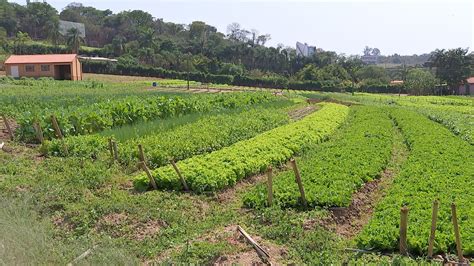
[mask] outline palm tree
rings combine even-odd
[[[31,40],[31,39],[28,34],[29,33],[19,31],[16,35],[16,38],[14,39],[15,53],[16,54],[22,54],[25,43]]]
[[[66,39],[67,46],[71,49],[72,53],[78,53],[79,49],[81,45],[84,41],[80,34],[79,30],[76,28],[72,28],[68,30],[66,35],[67,41]]]

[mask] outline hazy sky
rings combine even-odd
[[[126,10],[140,9],[148,12],[157,18],[162,18],[166,21],[187,24],[196,20],[200,20],[216,27],[220,31],[226,33],[227,24],[237,22],[247,29],[256,29],[261,33],[268,33],[272,38],[268,45],[282,44],[294,47],[297,40],[321,48],[347,54],[361,54],[365,45],[379,48],[383,54],[418,54],[432,51],[437,48],[454,48],[458,47],[469,48],[473,52],[474,44],[474,0],[468,0],[407,0],[397,1],[375,0],[337,0],[329,1],[279,0],[275,1],[265,0],[254,1],[248,0],[209,0],[203,1],[180,0],[176,1],[166,0],[151,1],[143,0],[126,1],[122,0],[74,0],[83,4],[93,6],[99,9],[110,9],[115,12]],[[60,11],[72,0],[46,0]],[[25,3],[26,1],[15,0],[14,2]]]

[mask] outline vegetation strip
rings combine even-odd
[[[300,169],[307,200],[309,206],[342,206],[347,207],[351,201],[352,194],[366,182],[376,179],[388,163],[391,155],[392,140],[394,132],[392,122],[382,108],[357,106],[353,108],[350,116],[345,127],[329,141],[313,147],[307,152],[299,162]],[[274,204],[284,208],[301,206],[301,199],[294,178],[294,171],[286,171],[274,177]],[[265,184],[261,184],[254,189],[247,193],[244,199],[244,203],[247,207],[258,208],[267,206],[267,189]]]
[[[118,140],[118,160],[127,165],[131,165],[139,161],[138,147],[139,143],[143,146],[147,165],[153,169],[169,163],[169,159],[182,160],[200,154],[208,153],[230,145],[239,141],[251,138],[263,132],[288,123],[289,119],[286,108],[291,102],[285,102],[274,106],[259,107],[245,111],[225,112],[221,114],[204,116],[196,120],[178,126],[157,124],[151,125],[152,129],[143,129],[143,131],[155,131],[143,137],[133,137],[133,132],[120,132],[123,141]],[[69,154],[84,157],[97,157],[101,155],[107,158],[108,137],[99,135],[88,135],[84,136],[75,136],[67,138],[63,141],[59,140],[54,140],[44,146],[50,155],[65,156],[63,146],[67,145]],[[175,123],[180,124],[180,120]]]
[[[251,139],[239,142],[233,145],[206,155],[200,155],[178,162],[178,166],[191,189],[198,192],[218,190],[233,185],[243,178],[263,171],[270,165],[277,165],[286,161],[294,155],[309,147],[326,139],[337,127],[341,125],[347,116],[349,111],[348,107],[335,104],[324,104],[321,110],[308,116],[301,120],[266,132]],[[159,188],[181,190],[182,186],[171,165],[156,169],[153,173]],[[137,189],[143,190],[148,187],[147,178],[143,173],[134,178],[134,184]]]
[[[391,113],[401,129],[410,149],[410,154],[401,171],[394,181],[386,196],[377,206],[373,217],[358,238],[358,244],[365,249],[397,250],[398,244],[400,213],[400,207],[404,205],[409,207],[408,224],[408,247],[411,253],[426,254],[431,222],[431,208],[433,200],[438,199],[440,203],[434,249],[435,253],[451,252],[455,251],[453,227],[451,221],[450,206],[451,202],[456,202],[460,218],[459,222],[465,255],[474,255],[474,216],[473,212],[474,192],[472,188],[474,184],[474,164],[461,158],[474,158],[474,148],[455,136],[444,127],[415,112],[395,108]]]
[[[179,96],[157,96],[144,98],[136,96],[132,96],[122,99],[105,101],[89,105],[70,108],[54,110],[45,109],[38,113],[26,112],[19,115],[18,120],[19,127],[17,132],[22,140],[30,141],[36,138],[35,131],[33,125],[34,121],[39,121],[40,125],[43,129],[46,139],[54,139],[54,132],[50,115],[54,114],[58,121],[62,132],[65,136],[82,135],[98,132],[102,130],[134,123],[141,121],[147,121],[162,118],[177,116],[190,113],[201,112],[207,112],[213,110],[229,109],[277,100],[278,98],[268,93],[238,93],[234,94],[229,94],[207,95],[181,97]]]

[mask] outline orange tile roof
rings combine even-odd
[[[77,56],[76,54],[48,54],[44,55],[12,55],[6,60],[4,64],[28,64],[49,63],[70,63],[74,61]]]

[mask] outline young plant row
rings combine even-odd
[[[54,110],[45,109],[40,113],[26,112],[19,116],[17,120],[19,126],[17,133],[23,141],[33,141],[36,137],[35,130],[33,124],[38,121],[43,130],[43,134],[46,139],[53,139],[55,135],[52,123],[51,115],[54,114],[57,120],[63,135],[68,136],[82,135],[94,133],[114,127],[117,127],[142,121],[146,121],[198,112],[207,112],[212,110],[231,109],[256,104],[274,101],[279,98],[267,93],[237,93],[231,94],[197,95],[184,97],[178,96],[156,96],[144,98],[136,96],[132,96],[116,100],[109,100],[89,105],[79,106],[75,106],[71,108]]]
[[[438,214],[435,242],[435,253],[455,252],[455,240],[451,218],[450,204],[454,201],[457,205],[458,222],[461,230],[461,237],[465,255],[474,255],[474,165],[471,160],[474,156],[474,147],[454,135],[444,127],[415,112],[399,109],[394,109],[392,114],[403,134],[410,150],[410,154],[401,171],[388,191],[386,196],[377,204],[374,215],[369,223],[358,238],[358,243],[362,248],[394,251],[398,249],[399,226],[400,220],[400,207],[405,205],[409,208],[408,221],[408,246],[410,253],[427,254],[428,241],[430,232],[432,205],[433,200],[438,199],[440,208]]]
[[[351,109],[350,117],[342,129],[328,141],[311,147],[298,162],[300,172],[307,203],[310,207],[319,206],[337,206],[346,207],[350,204],[352,196],[364,183],[378,178],[390,159],[391,155],[393,134],[394,130],[393,123],[384,109],[376,107],[358,106]],[[294,171],[283,171],[273,178],[273,204],[284,208],[301,206],[302,202],[301,195],[295,180]],[[253,208],[259,208],[268,206],[267,197],[268,193],[267,184],[260,184],[250,191],[244,197],[244,205]]]
[[[263,132],[288,123],[289,119],[286,108],[279,108],[257,107],[257,108],[239,112],[235,111],[222,114],[203,116],[195,121],[181,125],[164,128],[159,124],[155,126],[156,133],[121,141],[117,139],[118,147],[118,158],[120,162],[129,165],[137,163],[139,159],[138,145],[143,144],[147,165],[153,168],[159,167],[169,163],[169,159],[179,160],[220,149],[239,141],[251,138]],[[76,156],[97,158],[101,153],[108,157],[108,137],[95,134],[89,135],[68,137],[62,141],[58,139],[45,143],[43,148],[49,155],[58,156]],[[65,147],[67,147],[67,154],[65,154]]]
[[[474,145],[474,115],[470,115],[462,113],[450,111],[443,111],[435,110],[427,108],[418,108],[417,111],[427,116],[432,120],[442,124],[452,131],[452,132],[471,144]]]
[[[184,176],[190,189],[197,192],[213,191],[232,186],[238,181],[244,178],[264,171],[268,165],[279,165],[300,152],[315,144],[323,141],[343,123],[349,113],[349,107],[335,104],[323,104],[322,109],[296,122],[273,129],[248,140],[241,141],[220,150],[208,154],[196,156],[176,163]],[[173,168],[169,165],[156,169],[152,173],[160,189],[183,190],[181,182]],[[144,173],[134,177],[134,185],[139,191],[148,188],[149,179]]]

